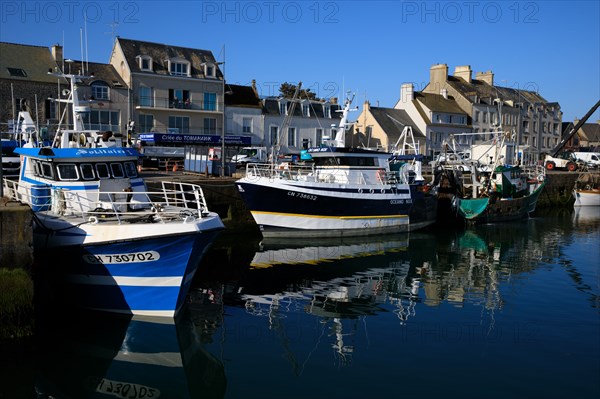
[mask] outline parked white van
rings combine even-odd
[[[573,152],[573,155],[579,160],[584,162],[589,166],[587,167],[592,167],[596,168],[600,167],[600,153],[594,152]]]

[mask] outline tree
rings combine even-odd
[[[280,85],[280,95],[285,98],[293,98],[295,92],[298,86],[287,82],[285,82]],[[321,100],[315,96],[317,95],[309,89],[301,89],[299,95],[299,99]]]

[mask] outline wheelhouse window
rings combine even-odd
[[[58,164],[57,167],[58,174],[59,180],[68,181],[75,181],[79,179],[77,168],[75,164]]]
[[[137,171],[136,165],[132,162],[125,162],[124,164],[124,168],[126,176],[130,178],[136,177],[138,176]]]
[[[111,173],[114,178],[121,178],[125,177],[123,166],[121,163],[111,163],[110,166]]]
[[[100,81],[96,81],[91,84],[92,99],[99,100],[104,100],[108,101],[109,99],[109,87],[107,83]]]
[[[96,164],[96,173],[98,178],[101,179],[109,179],[110,177],[110,173],[108,165],[104,163],[100,163]]]
[[[40,162],[39,168],[39,172],[41,176],[46,177],[49,179],[54,179],[54,171],[52,168],[52,164],[49,162]]]
[[[81,177],[85,180],[91,180],[95,177],[93,165],[91,164],[81,164],[79,168],[80,170]]]

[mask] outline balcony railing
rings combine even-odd
[[[135,99],[135,104],[137,108],[171,109],[175,109],[208,112],[222,112],[223,108],[223,103],[214,101],[210,102],[206,102],[202,100],[189,100],[183,101],[170,98],[154,97],[140,97]]]

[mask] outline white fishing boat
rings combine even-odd
[[[575,183],[575,186],[573,190],[574,203],[574,207],[591,206],[600,206],[600,173],[596,172],[584,172],[579,175]]]
[[[345,102],[335,139],[329,140],[319,147],[310,148],[302,153],[303,162],[296,164],[263,164],[251,163],[246,166],[245,177],[236,181],[236,185],[247,207],[258,225],[264,237],[283,236],[315,237],[354,236],[413,231],[435,223],[437,202],[436,197],[429,193],[420,172],[420,160],[416,159],[395,164],[397,170],[390,170],[391,153],[345,146],[345,139],[347,119],[352,99],[348,98]]]
[[[58,292],[63,292],[74,304],[89,308],[129,314],[173,317],[182,306],[201,256],[224,226],[219,216],[209,210],[200,185],[161,181],[161,189],[154,192],[148,190],[137,169],[139,154],[135,148],[124,147],[119,133],[84,130],[81,114],[87,108],[79,102],[76,82],[84,76],[60,75],[71,81],[71,91],[69,101],[72,105],[74,130],[58,130],[52,146],[39,147],[28,145],[15,149],[23,161],[18,179],[4,178],[4,194],[10,198],[32,206],[34,225],[33,244],[37,259],[44,259],[44,267],[37,271]]]

